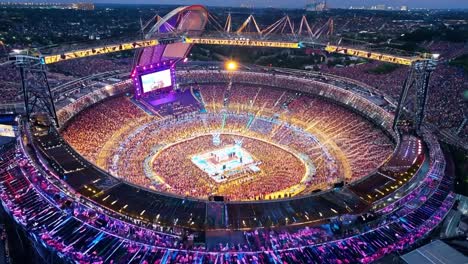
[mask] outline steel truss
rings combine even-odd
[[[25,114],[28,120],[29,120],[32,115],[38,113],[46,113],[54,122],[57,127],[59,124],[51,91],[46,74],[47,70],[45,65],[41,63],[39,58],[26,55],[15,55],[15,66],[19,69],[20,73],[22,87],[24,100]]]
[[[429,86],[429,81],[431,74],[435,69],[437,60],[432,59],[426,60],[417,61],[412,64],[407,77],[404,82],[400,95],[397,109],[396,110],[395,116],[393,124],[393,129],[397,131],[400,121],[407,120],[412,120],[414,129],[415,128],[418,132],[424,120],[428,94]]]
[[[161,33],[155,39],[137,40],[130,42],[104,45],[97,47],[50,54],[43,56],[38,50],[24,51],[20,54],[10,54],[20,71],[24,96],[25,109],[28,119],[32,113],[43,112],[49,114],[58,126],[58,121],[52,96],[46,74],[46,64],[50,64],[68,60],[110,53],[181,42],[192,44],[224,45],[296,49],[308,47],[323,49],[331,53],[339,53],[379,61],[407,66],[411,67],[402,89],[393,125],[394,130],[401,120],[410,120],[404,115],[410,115],[414,122],[414,126],[418,131],[423,121],[428,92],[429,78],[437,63],[431,54],[419,54],[411,56],[401,56],[369,50],[368,48],[362,47],[353,48],[341,44],[342,39],[334,46],[330,41],[324,42],[320,37],[324,35],[330,37],[334,32],[334,23],[332,17],[324,25],[311,25],[306,16],[302,17],[298,28],[289,16],[285,16],[269,26],[262,28],[251,14],[236,31],[233,27],[232,17],[229,13],[224,24],[220,22],[212,15],[209,16],[211,23],[213,23],[218,32],[202,32],[194,36],[191,32],[178,32],[164,24],[170,33]],[[159,15],[151,20],[160,20]],[[279,40],[274,40],[274,36],[280,36]],[[148,25],[142,26],[142,32]],[[460,127],[464,127],[465,123]]]

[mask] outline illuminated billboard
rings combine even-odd
[[[145,93],[172,86],[172,77],[170,68],[165,70],[149,73],[150,74],[141,75],[141,81],[143,93]]]
[[[15,136],[14,130],[13,126],[9,125],[0,124],[0,137],[7,137],[14,138]]]
[[[138,66],[132,71],[131,75],[135,88],[135,98],[139,99],[145,94],[160,90],[167,91],[171,89],[176,84],[175,77],[175,61],[169,60],[168,61],[158,62],[148,65],[142,66]]]

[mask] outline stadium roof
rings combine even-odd
[[[179,7],[167,14],[152,27],[145,37],[147,39],[157,38],[160,33],[185,33],[190,32],[190,36],[197,36],[203,32],[208,21],[208,10],[203,6],[197,5]],[[186,57],[193,44],[190,44],[177,42],[165,45],[150,46],[142,50],[138,56],[138,62],[137,64],[142,66],[170,59],[178,59]]]
[[[456,264],[454,263],[463,264],[468,264],[468,257],[464,256],[464,255],[440,240],[437,240],[410,252],[400,257],[407,263],[410,264]]]

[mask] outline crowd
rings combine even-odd
[[[131,64],[131,59],[108,60],[98,56],[94,58],[86,58],[85,61],[79,59],[77,60],[66,61],[55,65],[51,65],[47,74],[48,81],[55,102],[69,97],[74,93],[79,93],[79,90],[92,85],[91,80],[96,82],[98,78],[100,82],[108,76],[100,74],[105,72],[114,73],[122,71],[128,72]],[[15,103],[22,102],[23,98],[20,75],[19,70],[12,65],[2,65],[0,68],[0,88],[3,92],[0,96],[0,103]],[[81,77],[87,77],[89,76],[97,76],[93,79],[91,78],[81,81],[76,81]],[[76,84],[64,86],[63,85],[72,82]]]
[[[285,262],[308,263],[312,262],[337,263],[370,262],[392,251],[401,250],[414,243],[439,224],[455,200],[450,191],[450,180],[448,175],[430,170],[430,178],[417,193],[404,197],[409,206],[393,207],[394,211],[371,229],[354,228],[344,233],[346,238],[336,243],[337,236],[330,231],[330,225],[285,230],[261,229],[244,232],[244,239],[238,243],[219,244],[208,248],[208,255],[204,246],[191,247],[188,252],[180,237],[171,236],[132,226],[104,215],[98,210],[92,210],[72,202],[71,208],[64,195],[44,181],[24,161],[20,161],[20,168],[9,164],[15,156],[10,153],[8,158],[2,156],[0,166],[2,173],[0,180],[5,191],[1,196],[16,218],[44,241],[47,246],[81,263],[98,263],[110,260],[127,262],[138,260],[143,263],[151,263],[158,259],[164,259],[169,263],[203,263],[247,261],[261,263],[271,263],[273,259]],[[286,110],[280,115],[289,115],[290,123],[280,122],[275,114],[260,118],[248,113],[255,107],[255,102],[248,101],[242,104],[242,96],[235,93],[247,88],[238,88],[230,93],[235,99],[230,101],[228,110],[201,115],[197,114],[161,120],[157,118],[145,120],[135,131],[124,136],[136,141],[125,142],[131,146],[135,143],[153,147],[193,136],[195,127],[202,133],[224,129],[235,132],[242,132],[247,136],[262,135],[277,143],[296,149],[304,148],[301,144],[304,139],[311,140],[305,146],[319,147],[311,142],[317,139],[294,126],[292,120],[307,117],[312,114],[323,115],[319,110],[341,116],[347,123],[332,123],[327,128],[325,119],[313,122],[314,127],[329,134],[338,128],[343,132],[368,135],[360,130],[367,127],[355,120],[350,112],[327,108],[329,104],[312,97],[275,93],[286,100],[274,100],[273,106],[264,105],[263,110],[281,105],[277,110]],[[100,114],[109,112],[112,118],[125,120],[145,118],[135,106],[124,97],[109,99],[110,106],[98,108]],[[403,155],[398,161],[386,164],[389,169],[398,169],[413,158]],[[253,153],[260,152],[270,146],[250,146],[248,139],[243,139],[243,146]],[[32,182],[50,197],[47,201],[31,187],[23,175],[27,175]],[[407,147],[413,153],[418,153],[420,143],[413,138]],[[187,145],[194,148],[210,144],[212,137],[201,138],[205,142]],[[156,135],[154,145],[139,137],[141,132],[151,138]],[[109,122],[111,127],[109,131],[119,131],[122,127]],[[50,223],[67,222],[57,228]],[[89,117],[98,116],[91,107]],[[101,150],[91,152],[95,160]],[[258,90],[253,98],[265,96]],[[390,142],[386,139],[377,145],[384,146]],[[47,205],[50,201],[55,201],[59,207]],[[222,95],[222,101],[227,94],[221,86]],[[234,112],[241,105],[245,106],[242,111]],[[135,149],[123,148],[124,154]],[[157,136],[163,129],[165,134],[159,138]],[[90,132],[88,141],[95,141]],[[223,137],[222,142],[234,139]],[[386,138],[380,135],[375,140]],[[339,132],[333,139],[341,137]],[[126,112],[118,112],[121,107]],[[106,125],[108,120],[101,119]],[[111,156],[118,152],[114,149]],[[179,153],[186,149],[174,151]],[[148,131],[156,131],[153,135]],[[62,209],[66,214],[58,212]]]
[[[229,133],[243,134],[248,118],[247,116],[238,117],[233,115],[227,117],[226,125],[223,130],[221,129],[222,117],[215,114],[200,115],[190,115],[184,118],[166,120],[162,122],[156,122],[147,126],[133,134],[128,135],[116,152],[110,156],[109,162],[114,165],[108,166],[116,175],[132,182],[141,184],[146,173],[144,163],[148,155],[155,146],[164,146],[168,144],[177,143],[164,148],[156,157],[151,165],[151,169],[164,180],[173,192],[180,194],[206,198],[211,194],[225,195],[232,199],[248,198],[252,199],[262,197],[269,192],[281,190],[300,181],[304,174],[304,168],[301,162],[291,154],[282,149],[255,139],[251,139],[240,136],[222,134],[221,139],[223,145],[217,147],[213,145],[211,132],[216,131],[222,131]],[[243,142],[242,147],[252,154],[259,163],[261,171],[257,173],[248,169],[237,173],[232,177],[238,179],[227,184],[218,184],[191,161],[189,156],[227,145],[235,144],[236,140]],[[265,153],[276,153],[281,154],[276,157],[267,157]],[[152,185],[158,189],[165,190],[165,185]],[[118,162],[114,162],[113,157],[118,156]],[[243,189],[236,188],[241,182]],[[285,159],[280,162],[281,156]],[[130,159],[134,162],[126,162]],[[198,135],[206,136],[195,137]]]
[[[468,89],[468,76],[461,67],[456,67],[449,65],[449,62],[456,57],[468,52],[466,44],[458,44],[439,42],[434,42],[429,44],[426,48],[434,54],[440,54],[440,60],[430,79],[429,93],[426,116],[426,120],[434,124],[441,129],[447,129],[453,132],[457,130],[465,117],[463,111],[467,106],[468,100],[464,95]],[[391,96],[396,100],[399,98],[403,83],[408,74],[409,68],[401,66],[389,73],[383,74],[376,74],[370,71],[383,64],[379,62],[372,62],[364,64],[342,68],[322,66],[321,71],[323,72],[345,77],[357,80],[374,87],[383,92]],[[468,139],[468,133],[459,133],[461,137]]]
[[[247,199],[254,199],[257,197],[266,198],[267,194],[282,190],[299,183],[305,172],[305,169],[301,162],[291,154],[276,146],[257,140],[248,138],[238,137],[242,142],[242,147],[259,161],[259,172],[252,171],[247,168],[243,171],[227,177],[232,177],[238,180],[228,182],[217,187],[208,177],[206,173],[197,168],[188,157],[192,155],[200,153],[213,148],[212,140],[212,136],[203,136],[178,144],[174,145],[169,148],[164,150],[154,161],[153,166],[154,171],[159,175],[164,175],[167,184],[177,192],[181,191],[192,196],[197,196],[206,197],[206,192],[195,192],[199,186],[209,187],[213,186],[213,194],[225,196],[232,200]],[[224,145],[236,144],[231,137],[222,135],[221,139]],[[188,175],[188,177],[181,177],[178,175]],[[245,181],[243,180],[249,177],[251,180]]]
[[[135,226],[107,217],[99,210],[92,210],[69,198],[56,187],[49,183],[22,154],[10,149],[1,153],[0,160],[0,184],[3,191],[0,196],[10,214],[34,236],[44,242],[42,245],[53,251],[60,252],[61,256],[79,263],[116,263],[137,261],[141,263],[150,263],[163,260],[167,263],[236,263],[240,262],[267,263],[275,263],[279,261],[287,263],[354,263],[358,262],[367,263],[374,261],[389,253],[405,249],[415,243],[439,225],[454,202],[454,195],[450,192],[452,181],[438,166],[431,166],[423,188],[413,198],[409,205],[397,208],[375,225],[353,229],[343,237],[334,235],[330,229],[334,223],[326,224],[322,226],[272,229],[268,228],[243,232],[244,239],[235,244],[228,244],[210,247],[185,245],[179,237],[167,235]]]
[[[110,59],[100,56],[87,58],[71,60],[65,61],[55,65],[52,65],[51,71],[67,75],[71,75],[75,77],[81,77],[93,75],[99,73],[118,70],[123,69],[129,71],[131,67],[132,59]]]
[[[183,117],[165,117],[161,121],[159,116],[143,118],[143,112],[126,98],[122,97],[103,102],[84,111],[63,130],[63,137],[83,156],[96,163],[113,174],[130,182],[162,191],[170,191],[179,194],[205,198],[213,194],[223,195],[231,199],[267,199],[272,197],[268,195],[299,183],[304,174],[303,166],[296,159],[283,154],[276,156],[285,158],[281,161],[273,159],[276,155],[261,156],[262,151],[255,155],[260,162],[260,173],[221,185],[217,184],[190,161],[188,156],[215,148],[209,137],[198,139],[195,145],[192,141],[176,144],[160,153],[155,147],[162,148],[167,145],[201,134],[209,134],[214,132],[235,133],[242,135],[249,135],[289,147],[297,152],[307,156],[314,168],[315,175],[300,183],[305,186],[304,193],[344,180],[349,182],[367,175],[378,167],[391,153],[393,147],[390,140],[377,128],[359,116],[343,108],[314,97],[264,86],[233,84],[231,88],[224,85],[207,85],[197,85],[209,114],[190,114]],[[272,153],[286,151],[270,145],[258,142],[250,147],[267,149]],[[148,155],[158,153],[155,160]],[[229,102],[227,106],[223,106],[225,101]],[[239,186],[243,188],[241,193]]]
[[[79,152],[86,158],[92,161],[95,161],[100,150],[106,141],[110,139],[115,132],[125,124],[142,117],[146,114],[129,101],[121,97],[122,98],[113,98],[97,104],[93,106],[93,108],[84,110],[81,114],[74,116],[75,120],[66,127],[63,133],[65,139]]]
[[[17,70],[11,66],[0,66],[0,89],[2,93],[0,97],[0,103],[11,103],[19,101],[20,96],[21,92],[20,82],[20,78],[18,70]]]

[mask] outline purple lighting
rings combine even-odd
[[[170,69],[171,71],[171,81],[172,85],[168,87],[164,87],[164,89],[171,89],[175,83],[175,74],[174,61],[168,60],[169,61],[159,62],[142,66],[137,66],[132,72],[131,76],[133,79],[135,91],[135,98],[138,99],[144,94],[142,80],[141,76]]]

